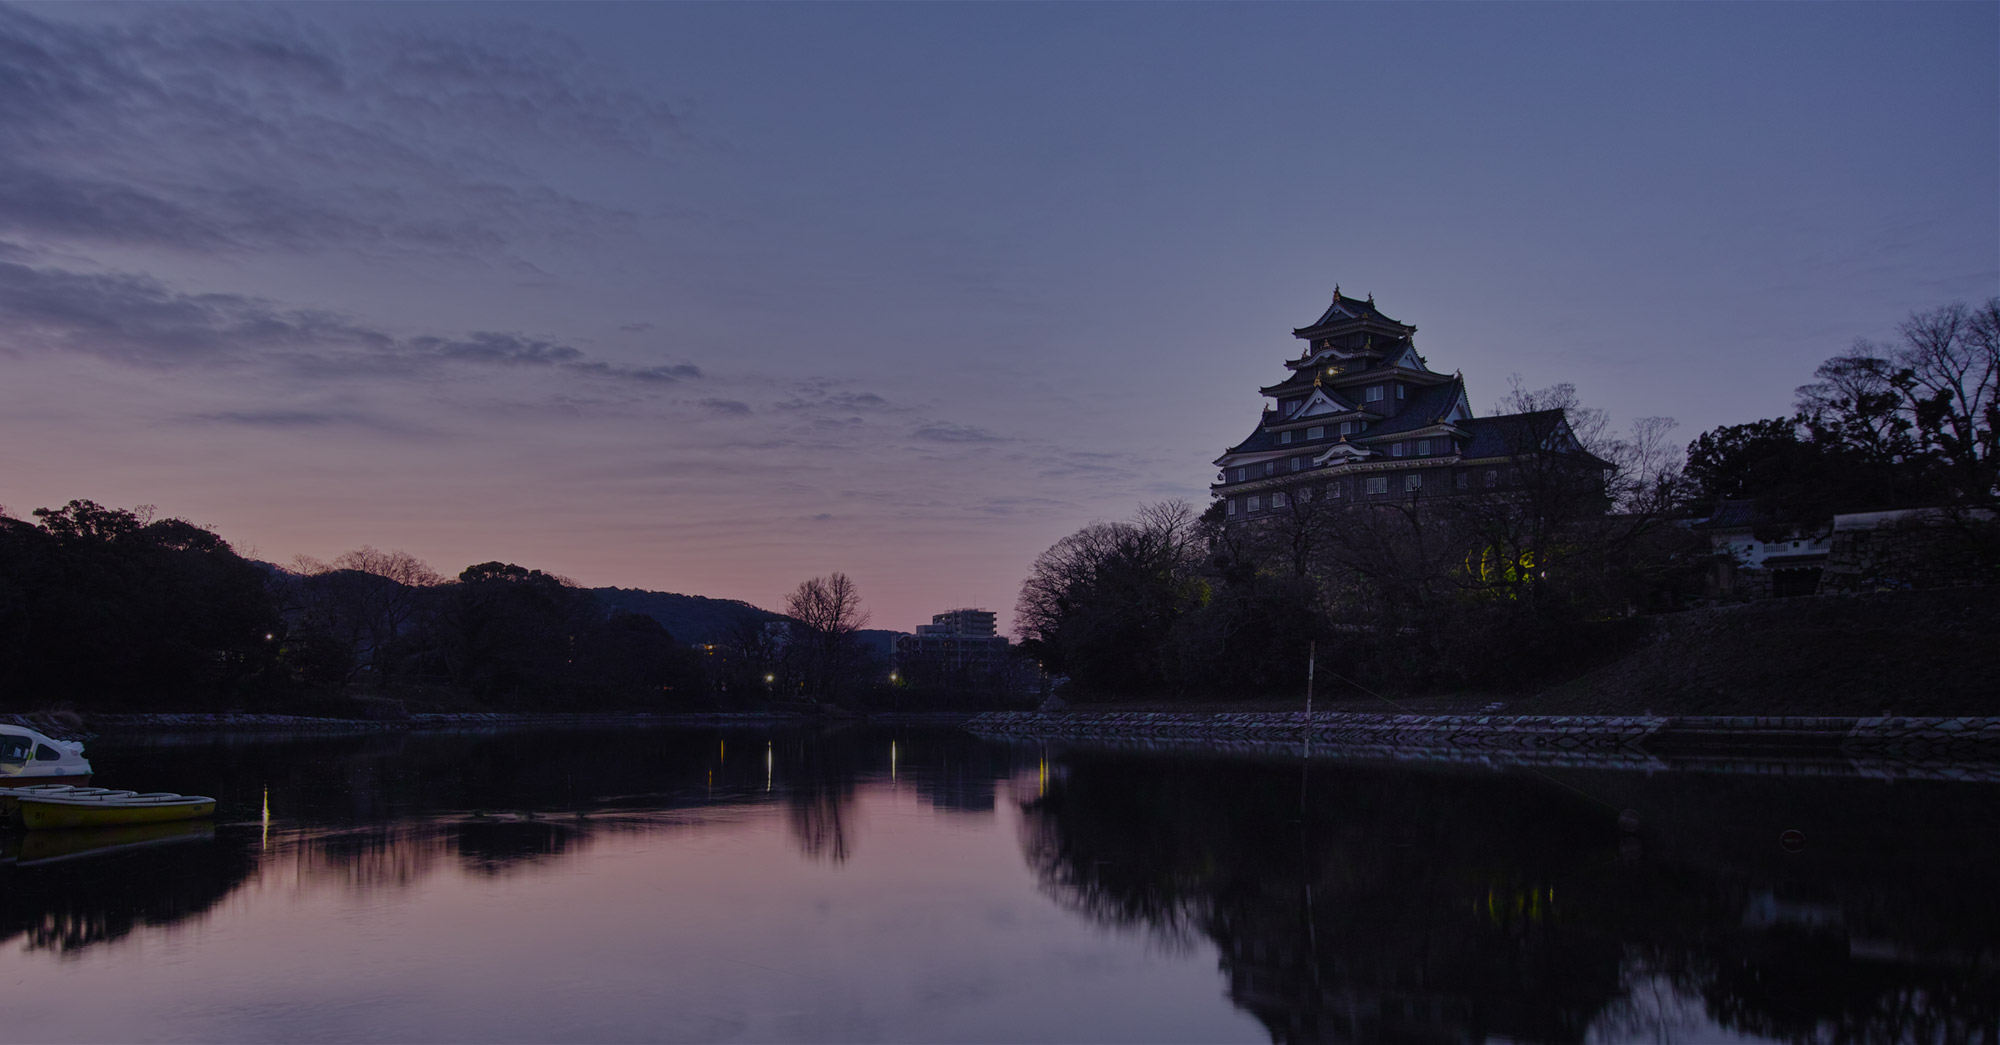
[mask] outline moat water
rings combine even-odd
[[[0,876],[0,1041],[1994,1041],[2000,1029],[2000,783],[1706,771],[1518,770],[1084,751],[985,742],[950,730],[722,731],[648,729],[393,735],[281,740],[246,737],[97,739],[89,748],[102,784],[218,797],[214,823],[119,832],[6,834]]]

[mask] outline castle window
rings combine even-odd
[[[1265,464],[1264,475],[1271,475],[1275,474],[1276,468],[1276,461],[1267,461]]]
[[[1227,500],[1227,514],[1232,516],[1237,514],[1238,507],[1238,503],[1236,499],[1232,498]]]
[[[1273,509],[1281,508],[1287,506],[1287,495],[1283,492],[1273,492],[1271,504]]]
[[[1392,457],[1403,457],[1405,454],[1405,443],[1401,442],[1397,442],[1391,445]]]
[[[1371,477],[1366,480],[1366,493],[1371,494],[1386,494],[1388,487],[1387,477],[1377,477]]]
[[[1339,434],[1345,436],[1352,433],[1352,422],[1342,422],[1339,427]]]
[[[1410,473],[1405,475],[1404,480],[1404,489],[1407,493],[1420,490],[1422,477],[1420,473]]]
[[[1400,383],[1396,385],[1396,397],[1398,400],[1402,400],[1406,398],[1406,387]]]
[[[1498,471],[1489,469],[1484,474],[1484,485],[1489,488],[1497,486],[1498,482]]]
[[[1252,495],[1248,497],[1247,511],[1252,512],[1261,510],[1261,495]]]
[[[1290,461],[1291,470],[1295,472],[1301,470],[1303,466],[1303,458],[1299,457],[1292,457]]]
[[[1327,496],[1330,498],[1340,498],[1342,483],[1337,481],[1327,484]]]
[[[1431,440],[1426,439],[1417,441],[1417,456],[1427,456],[1431,454],[1432,450],[1432,444]]]
[[[1301,502],[1308,502],[1312,499],[1313,491],[1311,487],[1303,487],[1298,490],[1297,498]]]
[[[1288,418],[1297,414],[1303,404],[1303,400],[1295,400],[1285,404],[1285,416]]]
[[[1317,440],[1323,438],[1325,431],[1324,427],[1313,427],[1308,429],[1306,438],[1309,440]]]
[[[1461,471],[1455,474],[1455,487],[1461,490],[1467,489],[1469,477],[1467,473]]]
[[[1293,440],[1293,431],[1285,431],[1280,434],[1280,440],[1281,444],[1290,444]]]
[[[1365,394],[1365,401],[1370,402],[1378,402],[1383,400],[1384,396],[1383,387],[1379,385],[1367,387]]]

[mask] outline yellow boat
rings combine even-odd
[[[13,796],[22,824],[30,830],[55,828],[94,827],[165,822],[196,819],[214,815],[215,802],[213,798],[165,793],[134,794],[129,792],[96,794],[60,793],[18,793]]]
[[[18,833],[7,839],[0,839],[0,849],[13,857],[18,866],[25,867],[86,858],[110,853],[182,843],[213,840],[215,828],[210,822],[179,821],[106,827]]]
[[[18,813],[18,797],[25,795],[63,795],[70,796],[103,795],[132,796],[138,793],[131,791],[122,791],[104,788],[80,787],[62,784],[43,784],[29,786],[0,788],[0,818],[11,821]]]

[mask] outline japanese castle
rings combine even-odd
[[[1336,287],[1332,303],[1315,322],[1292,332],[1306,344],[1301,356],[1286,363],[1290,376],[1259,391],[1273,399],[1250,436],[1215,460],[1221,471],[1211,489],[1229,519],[1243,520],[1291,508],[1316,498],[1347,504],[1458,495],[1513,486],[1523,453],[1581,451],[1559,410],[1478,418],[1472,412],[1461,375],[1433,372],[1412,343],[1416,327],[1390,319],[1368,300],[1344,297]]]

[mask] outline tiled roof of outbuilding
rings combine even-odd
[[[1710,517],[1698,525],[1705,528],[1724,529],[1749,528],[1756,523],[1755,500],[1743,499],[1741,500],[1721,500]]]

